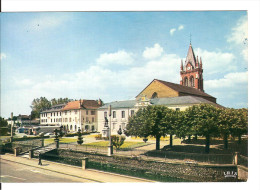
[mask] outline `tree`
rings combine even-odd
[[[226,108],[222,108],[219,113],[218,124],[219,128],[220,136],[222,136],[224,140],[224,148],[227,149],[228,149],[228,136],[230,135],[230,131],[232,126],[235,122],[235,109]]]
[[[182,125],[183,117],[184,116],[183,112],[177,111],[173,111],[169,113],[170,117],[171,125],[170,125],[168,130],[168,134],[170,134],[170,141],[169,145],[172,146],[173,142],[172,136],[174,135],[174,134],[178,136],[182,136],[182,133],[180,133],[180,129]]]
[[[8,131],[8,124],[6,120],[4,118],[0,117],[0,135],[3,136],[7,135]]]
[[[39,97],[41,98],[37,98],[32,101],[32,103],[30,107],[32,108],[33,116],[33,117],[35,117],[30,119],[38,118],[40,117],[40,113],[42,110],[49,109],[51,107],[51,103],[49,102],[47,98],[43,97]]]
[[[151,135],[152,136],[156,138],[156,150],[160,150],[160,140],[161,136],[165,136],[166,135],[171,124],[170,117],[170,113],[173,111],[168,108],[164,106],[147,106],[147,107],[139,109],[134,116],[130,117],[129,121],[126,128],[125,134],[128,135],[136,136],[146,138]]]
[[[231,135],[235,137],[235,136],[238,137],[238,142],[240,145],[241,141],[241,137],[243,134],[247,134],[248,130],[248,109],[243,108],[241,109],[236,109],[234,112],[234,118],[233,123],[230,129]]]
[[[81,129],[79,127],[78,132],[78,138],[77,142],[80,146],[83,142],[82,133],[81,134]]]
[[[194,111],[196,112],[194,116],[194,120],[192,123],[193,127],[196,126],[196,130],[198,134],[199,135],[203,136],[206,138],[205,145],[205,152],[208,153],[209,153],[210,147],[210,141],[211,137],[216,136],[217,136],[219,131],[218,126],[218,117],[220,110],[217,108],[211,105],[207,104],[202,104],[198,106],[193,106],[195,107]]]

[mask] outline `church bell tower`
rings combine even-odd
[[[199,61],[198,56],[196,58],[191,44],[192,43],[190,43],[186,59],[184,64],[183,66],[183,62],[181,59],[180,77],[181,77],[180,81],[180,85],[191,87],[202,91],[203,92],[204,92],[203,85],[203,73],[201,56]]]

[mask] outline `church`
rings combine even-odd
[[[203,81],[203,74],[202,59],[195,56],[191,43],[190,43],[185,63],[181,59],[180,74],[180,84],[170,82],[157,79],[155,79],[142,90],[135,98],[135,100],[117,101],[107,103],[98,109],[98,131],[102,132],[105,122],[105,117],[109,118],[108,113],[108,108],[111,104],[111,133],[116,134],[119,129],[123,130],[126,126],[129,118],[141,107],[151,105],[162,105],[174,110],[183,111],[189,107],[194,105],[205,104],[209,104],[213,105],[217,107],[223,107],[216,103],[216,98],[204,92]]]

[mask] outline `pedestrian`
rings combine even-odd
[[[39,161],[38,165],[42,165],[41,158],[42,160],[42,156],[40,152],[39,154]]]

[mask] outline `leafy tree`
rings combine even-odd
[[[172,136],[175,134],[175,135],[180,136],[178,135],[182,136],[182,133],[180,133],[180,129],[182,125],[183,117],[184,116],[183,112],[177,111],[171,111],[173,112],[169,112],[170,122],[171,120],[171,125],[170,125],[168,130],[168,134],[170,134],[170,146],[172,146],[173,142]]]
[[[202,104],[198,106],[195,106],[196,113],[194,116],[195,118],[192,124],[194,126],[196,126],[196,128],[198,135],[204,136],[206,138],[205,145],[205,152],[208,153],[209,153],[210,147],[210,141],[211,137],[216,136],[217,136],[219,132],[218,125],[218,117],[220,110],[217,108],[211,105],[207,104]]]
[[[171,124],[170,117],[170,112],[173,111],[164,106],[147,106],[147,107],[139,109],[134,116],[130,118],[126,128],[125,135],[130,135],[147,138],[150,135],[156,138],[156,150],[160,150],[160,137],[166,135]]]
[[[83,139],[80,127],[78,130],[78,138],[77,142],[80,146],[83,142]]]
[[[122,146],[125,140],[125,137],[120,135],[112,135],[111,137],[112,145],[115,146],[116,150],[117,149],[121,148],[119,147]]]
[[[0,117],[0,135],[2,136],[7,135],[8,131],[8,124],[6,120],[4,118]]]
[[[223,137],[224,141],[224,148],[227,149],[228,149],[228,137],[230,134],[231,127],[232,127],[235,122],[235,110],[233,109],[228,108],[224,108],[220,110],[218,119],[219,123],[218,124],[219,128],[220,136]]]
[[[241,137],[243,134],[247,134],[248,130],[248,109],[243,108],[241,109],[236,109],[234,113],[234,117],[233,124],[230,129],[231,135],[235,137],[236,136],[237,136],[239,140],[238,141],[239,145],[241,142]]]
[[[43,97],[39,97],[41,98],[37,98],[33,100],[31,106],[33,114],[33,115],[35,118],[39,118],[40,116],[40,112],[43,110],[47,109],[51,107],[51,103],[49,102],[47,98]],[[34,119],[33,117],[32,119]]]

